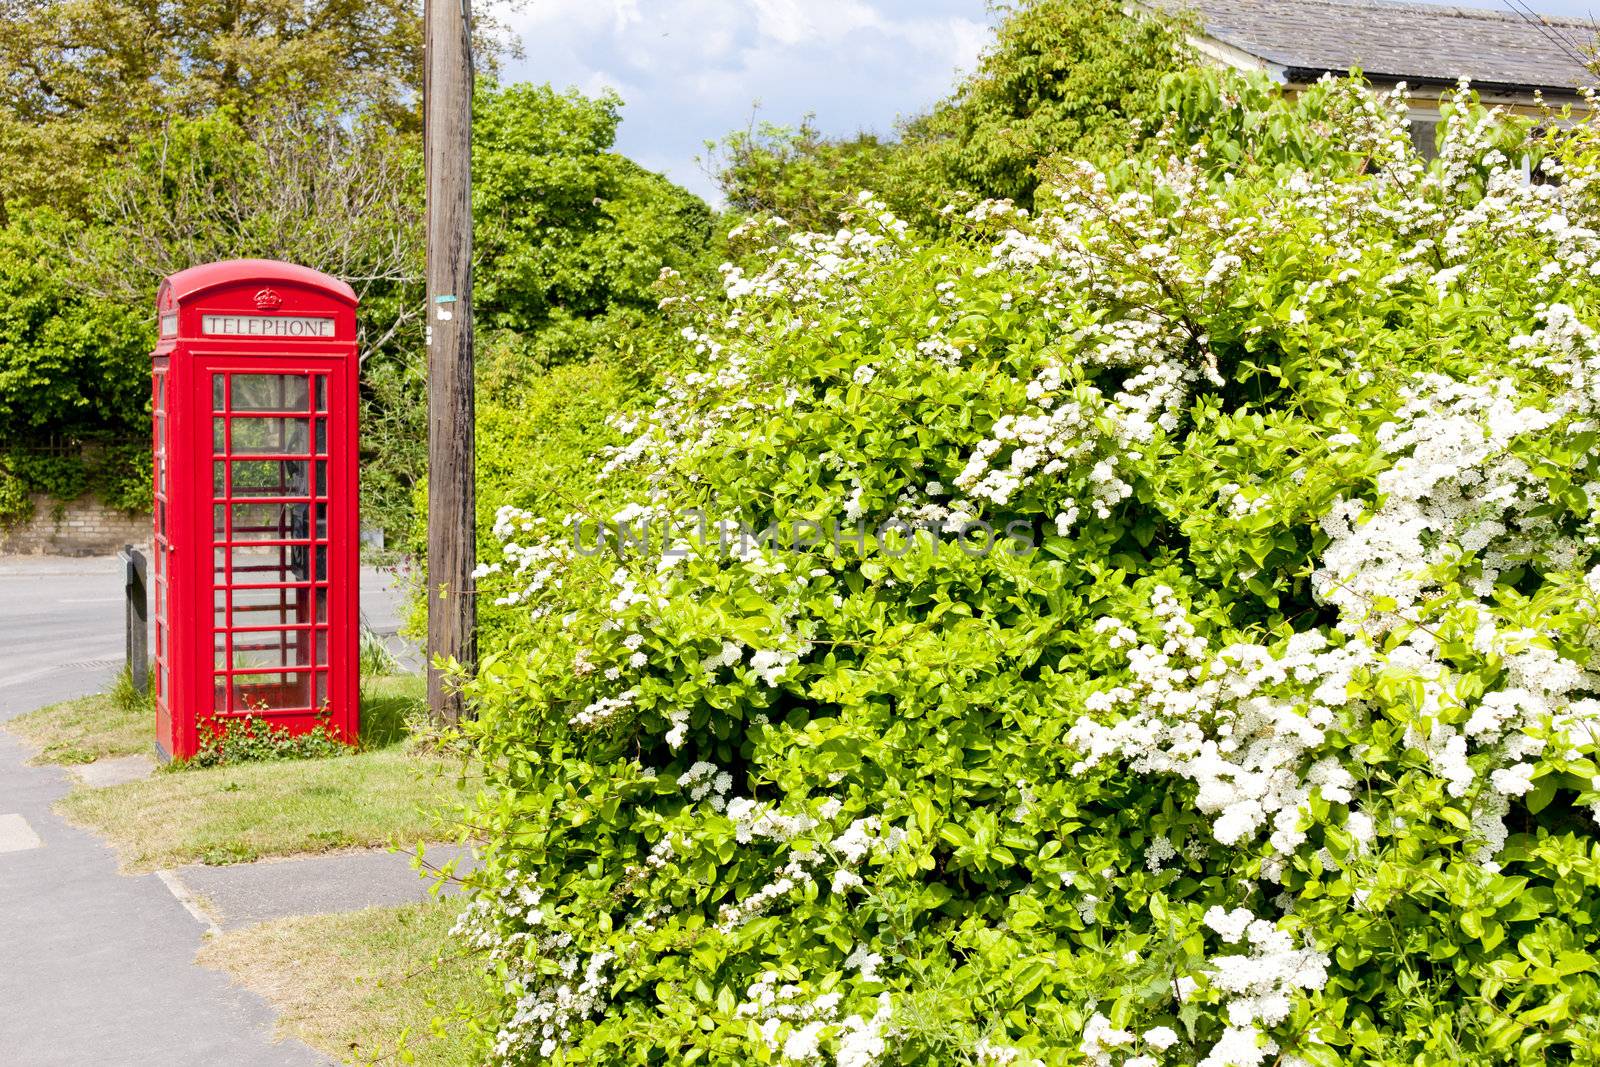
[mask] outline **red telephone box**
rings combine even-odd
[[[151,568],[155,625],[154,697],[159,752],[166,758],[190,758],[207,731],[250,717],[299,734],[321,725],[349,744],[358,736],[357,298],[349,285],[315,270],[275,261],[239,260],[197,266],[166,278],[157,294],[160,338],[153,354],[154,531]]]

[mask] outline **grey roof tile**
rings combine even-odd
[[[1374,79],[1408,79],[1414,82],[1452,82],[1463,77],[1485,87],[1533,87],[1566,92],[1600,81],[1581,62],[1594,47],[1597,29],[1592,21],[1548,16],[1523,17],[1511,12],[1365,0],[1151,0],[1152,6],[1193,12],[1209,37],[1304,76],[1358,68]]]

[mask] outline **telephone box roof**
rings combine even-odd
[[[257,259],[239,259],[205,264],[189,268],[169,276],[162,285],[176,301],[182,302],[217,287],[244,282],[267,282],[294,283],[318,289],[353,306],[357,305],[358,299],[353,289],[342,280],[314,269],[280,261]]]

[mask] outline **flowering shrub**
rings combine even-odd
[[[1220,82],[1183,100],[1148,152],[1115,173],[1062,164],[1032,212],[986,201],[951,239],[924,243],[868,195],[834,234],[792,233],[776,218],[744,227],[749,257],[724,269],[724,293],[668,298],[698,359],[647,412],[620,417],[583,538],[514,508],[502,511],[482,588],[525,614],[474,683],[490,789],[473,821],[490,839],[457,935],[490,959],[504,996],[491,1056],[512,1063],[1259,1065],[1364,1063],[1595,1062],[1600,1044],[1594,673],[1600,585],[1596,515],[1600,345],[1594,329],[1600,139],[1589,125],[1542,135],[1461,97],[1449,106],[1439,159],[1424,164],[1408,144],[1403,101],[1330,82],[1287,104],[1246,83]],[[602,520],[657,531],[694,512],[663,541],[595,534]],[[850,536],[726,536],[775,524]]]

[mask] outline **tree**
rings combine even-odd
[[[228,107],[249,109],[313,103],[351,116],[377,116],[400,129],[418,129],[422,39],[420,14],[412,0],[35,0],[0,0],[0,226],[8,209],[41,202],[69,208],[81,204],[92,185],[94,171],[123,146],[175,117],[198,117]],[[474,18],[479,69],[491,70],[510,46],[491,12]]]
[[[387,527],[403,527],[409,516],[412,485],[424,467],[419,451],[426,429],[415,413],[421,390],[421,164],[416,134],[394,129],[376,116],[353,121],[329,108],[284,106],[267,114],[239,114],[230,109],[197,118],[174,118],[133,142],[115,164],[106,168],[86,200],[90,224],[58,242],[51,255],[72,264],[75,285],[89,298],[126,310],[143,320],[161,278],[201,262],[240,257],[280,259],[315,267],[351,283],[362,303],[359,322],[363,389],[364,507],[374,522]],[[126,373],[141,383],[146,373],[142,352],[138,368]]]
[[[772,212],[801,227],[833,229],[838,211],[865,189],[879,194],[900,216],[926,227],[935,225],[945,204],[1005,198],[1030,206],[1042,161],[1065,155],[1099,160],[1132,151],[1157,128],[1163,113],[1159,94],[1163,78],[1188,64],[1182,21],[1151,13],[1131,13],[1115,0],[1017,0],[994,8],[1002,16],[993,42],[976,69],[949,98],[900,127],[898,140],[885,143],[866,133],[838,140],[821,137],[808,118],[794,129],[767,124],[728,136],[714,149],[721,163],[718,179],[731,206],[749,212]]]
[[[421,190],[417,139],[374,120],[351,122],[330,109],[286,107],[269,113],[239,117],[227,110],[197,119],[175,119],[135,142],[116,165],[106,169],[87,206],[95,226],[71,255],[84,269],[83,283],[101,295],[138,307],[149,301],[162,278],[188,267],[218,259],[257,257],[304,263],[349,282],[363,303],[361,350],[363,362],[390,347],[418,314],[414,298],[421,271]]]
[[[473,163],[477,258],[476,309],[481,325],[528,334],[559,318],[592,319],[619,305],[654,306],[651,290],[664,266],[683,272],[699,269],[712,232],[712,211],[698,198],[613,151],[621,100],[611,93],[592,99],[572,90],[558,92],[549,87],[521,84],[481,92],[475,110]]]
[[[896,147],[865,131],[852,138],[832,139],[824,137],[808,114],[796,128],[763,121],[707,145],[715,168],[718,184],[730,208],[749,214],[767,213],[781,217],[798,229],[824,231],[837,227],[839,213],[848,207],[860,190],[885,188],[889,161]]]
[[[1160,89],[1163,78],[1188,62],[1180,23],[1159,15],[1131,12],[1117,0],[1021,0],[997,7],[1004,15],[977,69],[950,98],[905,127],[890,186],[902,202],[927,212],[965,194],[1029,204],[1039,181],[1038,162],[1065,154],[1092,159],[1126,153],[1156,131],[1161,118]]]

